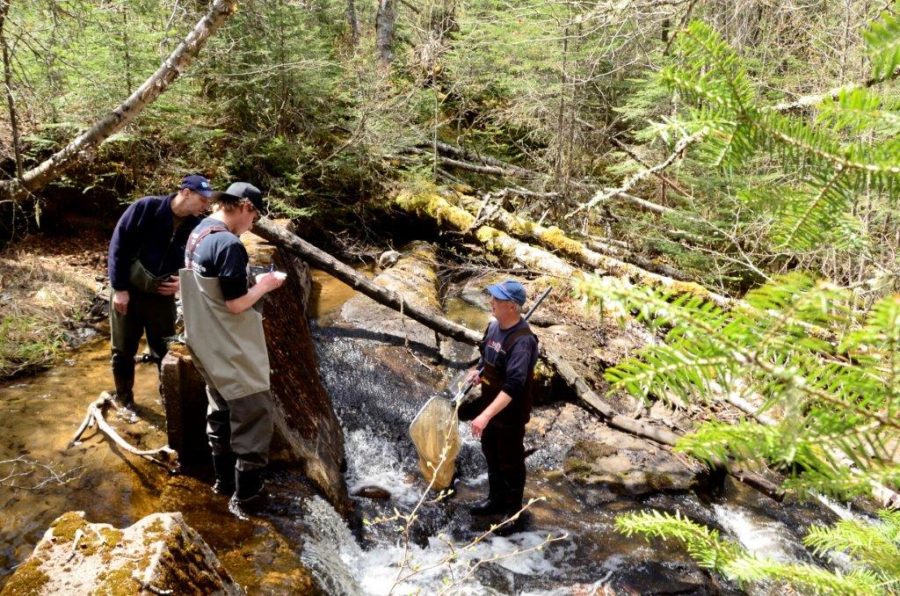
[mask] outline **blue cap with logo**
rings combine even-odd
[[[507,280],[501,283],[492,285],[487,288],[488,292],[495,298],[499,300],[510,301],[514,302],[520,306],[523,306],[526,300],[526,290],[522,284],[514,280]]]
[[[213,198],[217,193],[213,191],[209,180],[204,176],[196,174],[184,176],[181,183],[180,189],[187,189],[202,195],[207,198]]]

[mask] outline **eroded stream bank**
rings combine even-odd
[[[439,592],[450,586],[472,593],[570,593],[576,586],[588,592],[602,588],[643,593],[715,593],[739,591],[698,568],[681,549],[662,548],[617,533],[612,527],[616,514],[650,508],[681,512],[738,539],[751,550],[794,561],[811,559],[799,542],[812,520],[832,521],[816,507],[795,505],[781,506],[742,486],[727,483],[724,495],[715,502],[704,501],[689,490],[625,494],[591,482],[572,465],[573,449],[579,441],[620,438],[575,405],[554,401],[538,408],[526,440],[530,449],[527,495],[547,499],[534,505],[525,530],[506,537],[492,536],[466,548],[483,530],[468,516],[467,505],[486,491],[486,475],[478,446],[464,425],[457,494],[446,502],[425,504],[407,545],[399,536],[396,523],[361,524],[353,530],[302,481],[284,471],[271,475],[275,497],[271,511],[249,525],[237,521],[226,513],[223,500],[209,493],[205,480],[185,476],[170,478],[153,465],[117,454],[104,439],[92,434],[71,451],[63,451],[89,402],[108,385],[107,346],[103,341],[71,355],[73,360],[44,374],[3,386],[1,461],[23,457],[72,475],[69,482],[52,481],[33,491],[0,486],[2,510],[2,578],[26,557],[51,520],[68,509],[83,509],[89,519],[124,526],[153,511],[180,510],[212,547],[232,576],[252,592],[283,593],[308,584],[307,567],[324,593],[388,593],[395,582],[414,569],[426,570],[402,580],[399,591]],[[360,519],[372,520],[411,508],[424,486],[418,475],[415,453],[406,433],[410,419],[425,400],[469,357],[465,348],[445,341],[439,346],[378,330],[385,316],[376,309],[343,309],[353,291],[328,277],[316,273],[318,312],[314,333],[323,379],[334,401],[345,434],[348,463],[347,481],[351,491],[370,496],[354,498]],[[118,426],[130,440],[153,447],[163,443],[161,411],[155,399],[155,369],[139,366],[139,402],[145,422]],[[485,320],[484,312],[472,303],[473,285],[450,287],[444,308],[475,329]],[[31,474],[14,481],[42,480],[37,466]],[[348,322],[342,311],[356,312]],[[544,545],[548,536],[560,539]]]

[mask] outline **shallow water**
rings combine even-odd
[[[351,288],[315,270],[313,302],[319,323],[313,327],[322,374],[344,428],[350,491],[376,486],[389,492],[388,500],[355,498],[359,515],[368,522],[351,530],[325,501],[313,496],[286,473],[274,474],[276,505],[263,519],[278,529],[281,539],[258,524],[245,525],[228,516],[223,499],[211,497],[205,483],[185,476],[171,481],[163,470],[136,458],[121,455],[91,429],[74,449],[65,449],[91,401],[110,384],[107,343],[90,344],[47,373],[0,387],[0,462],[22,458],[52,467],[67,483],[51,479],[45,486],[29,491],[48,476],[40,467],[25,475],[0,484],[0,582],[25,558],[52,520],[67,510],[85,510],[89,520],[124,526],[155,510],[178,510],[204,536],[234,576],[253,591],[282,594],[291,584],[291,567],[300,556],[328,594],[451,593],[479,594],[506,593],[541,594],[602,593],[605,588],[634,593],[731,593],[739,590],[699,569],[681,548],[623,536],[613,529],[617,514],[655,509],[681,513],[714,527],[756,552],[776,555],[782,560],[812,561],[799,541],[810,522],[824,517],[810,507],[783,507],[742,486],[728,482],[724,499],[712,505],[689,493],[626,498],[573,483],[558,472],[566,447],[542,444],[528,460],[527,496],[543,498],[531,507],[524,528],[506,537],[486,535],[486,525],[468,514],[467,506],[487,493],[487,479],[479,445],[463,423],[456,494],[442,501],[425,500],[406,532],[403,521],[377,521],[410,512],[419,502],[424,488],[406,429],[419,407],[455,373],[408,348],[331,324],[345,301],[354,294]],[[153,365],[138,366],[137,400],[146,422],[118,426],[131,441],[155,448],[165,441]],[[452,303],[452,317],[477,328],[486,315],[459,300]],[[26,465],[6,463],[0,471],[2,477]],[[460,355],[466,351],[456,346],[448,352]]]
[[[11,568],[27,557],[50,523],[61,513],[71,510],[84,510],[89,521],[101,521],[120,526],[128,525],[155,510],[167,472],[132,455],[125,458],[95,429],[86,430],[80,443],[67,450],[67,446],[86,414],[87,407],[102,391],[111,389],[112,381],[109,369],[109,346],[104,340],[87,345],[71,354],[64,363],[44,373],[0,385],[0,478],[6,478],[0,485],[0,582],[11,572]],[[165,444],[164,425],[156,387],[156,366],[144,364],[137,366],[135,392],[138,408],[146,421],[131,425],[117,424],[123,435],[150,448]]]

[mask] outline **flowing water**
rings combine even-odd
[[[347,480],[351,493],[378,488],[383,499],[354,497],[361,523],[350,526],[321,498],[300,495],[283,473],[274,478],[278,507],[266,520],[279,530],[328,594],[453,593],[594,594],[610,589],[632,593],[740,593],[739,589],[703,571],[677,546],[624,537],[613,529],[617,514],[651,509],[682,513],[719,530],[754,552],[786,561],[814,562],[800,542],[810,524],[838,519],[818,504],[782,506],[747,488],[728,481],[724,497],[710,504],[692,493],[624,497],[574,483],[560,473],[565,445],[539,445],[529,458],[527,496],[544,498],[530,507],[524,527],[506,536],[491,535],[484,523],[468,515],[467,506],[487,493],[487,478],[479,446],[464,424],[455,495],[442,500],[422,499],[424,485],[418,473],[416,454],[406,431],[418,408],[449,378],[467,357],[467,350],[457,345],[441,365],[403,345],[385,345],[381,338],[335,324],[339,308],[354,292],[326,274],[314,272],[318,325],[313,325],[323,379],[344,427],[348,463]],[[124,526],[153,511],[177,509],[205,536],[234,576],[252,591],[283,594],[291,583],[267,584],[241,545],[260,533],[227,518],[224,508],[191,479],[170,481],[163,470],[117,451],[91,429],[73,449],[65,448],[92,399],[109,386],[108,345],[99,341],[72,354],[70,360],[48,372],[0,387],[0,583],[26,558],[51,521],[66,510],[85,510],[89,520]],[[165,442],[153,366],[138,366],[137,400],[144,420],[134,425],[118,424],[129,440],[152,448]],[[456,299],[451,305],[452,316],[477,329],[485,315]],[[289,579],[290,557],[272,557],[268,563]],[[411,524],[401,517],[419,506]]]

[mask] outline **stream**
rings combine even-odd
[[[408,513],[420,500],[423,487],[407,428],[420,406],[472,357],[469,348],[450,343],[442,346],[443,359],[439,364],[434,353],[339,324],[340,309],[354,291],[323,273],[314,272],[315,339],[323,378],[343,427],[348,461],[347,484],[354,497],[358,519],[349,525],[321,497],[295,493],[285,471],[272,474],[278,507],[262,516],[280,533],[327,594],[450,593],[481,594],[565,594],[624,593],[663,594],[746,593],[739,588],[698,567],[678,545],[627,537],[614,530],[617,514],[652,509],[681,513],[717,529],[752,551],[785,561],[818,562],[800,542],[811,524],[832,523],[839,517],[818,503],[781,504],[728,479],[723,495],[712,501],[690,492],[620,495],[574,481],[561,472],[568,446],[531,439],[526,497],[543,498],[530,507],[523,529],[506,536],[490,535],[483,523],[469,516],[467,507],[487,493],[487,476],[479,445],[463,423],[455,494],[441,502],[425,499],[408,531],[394,513]],[[95,341],[70,354],[65,362],[42,374],[0,385],[0,586],[31,551],[51,522],[66,510],[85,510],[88,520],[126,527],[151,512],[192,501],[184,517],[206,538],[231,574],[252,593],[291,592],[291,557],[259,560],[267,545],[246,546],[259,534],[229,517],[222,504],[205,487],[207,479],[169,479],[165,470],[119,452],[94,431],[88,431],[79,445],[65,449],[92,400],[111,384],[107,341]],[[118,420],[116,427],[133,443],[151,448],[165,443],[164,422],[156,388],[156,368],[151,365],[139,365],[135,394],[142,420],[132,426]],[[448,315],[474,328],[483,328],[485,313],[452,299],[447,305]],[[551,420],[571,405],[560,402],[544,406],[536,414]],[[750,593],[780,593],[761,587]],[[169,498],[180,490],[181,500]]]

